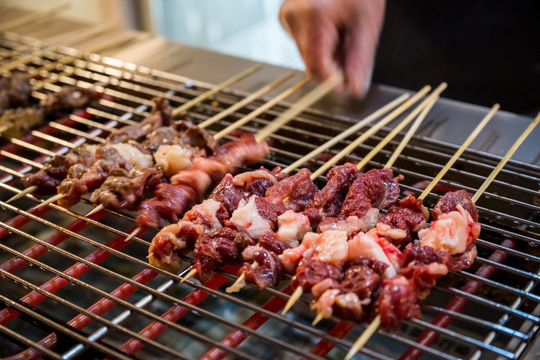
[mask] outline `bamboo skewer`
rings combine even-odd
[[[395,150],[393,154],[397,160],[397,158],[411,137],[413,132],[425,118],[432,107],[438,98],[439,92],[436,90],[432,93],[436,95],[428,97],[429,102],[420,104],[417,108],[423,108],[420,114],[414,124]],[[358,169],[362,168],[368,162],[402,129],[414,118],[409,115],[394,129],[395,131],[390,132],[376,147],[365,156],[362,162],[357,165]],[[285,315],[300,298],[303,293],[302,287],[297,287],[282,310],[282,314]],[[311,325],[315,325],[324,318],[318,313]],[[312,179],[318,178],[320,169],[312,174]],[[394,162],[389,160],[385,167],[390,167]],[[343,157],[341,152],[334,156]],[[333,157],[330,162],[336,163]],[[411,114],[418,114],[414,110]],[[314,177],[313,175],[317,173]]]
[[[250,113],[217,133],[213,137],[218,140],[248,122],[252,120],[266,111],[298,90],[305,85],[310,81],[310,77],[308,76],[290,88],[286,90],[277,96],[260,107],[254,110]]]
[[[183,113],[191,108],[197,104],[203,101],[225,88],[260,70],[263,68],[263,64],[259,63],[228,79],[209,90],[189,101],[184,104],[173,111],[172,116],[175,117]]]
[[[226,117],[254,101],[263,95],[277,87],[294,76],[295,73],[291,71],[284,76],[265,86],[248,96],[242,100],[236,103],[225,110],[198,124],[199,127],[205,128]]]
[[[495,104],[476,127],[473,131],[443,168],[420,195],[418,199],[423,200],[431,191],[475,138],[483,128],[492,118],[495,113],[499,108],[499,104]],[[492,172],[475,194],[472,199],[474,204],[504,165],[519,146],[540,120],[540,113],[537,117],[519,138],[499,164]],[[365,344],[371,337],[378,328],[381,320],[380,315],[377,315],[372,322],[354,343],[347,354],[344,360],[350,360]]]
[[[339,71],[323,82],[291,106],[288,110],[283,113],[255,135],[255,140],[259,143],[275,132],[293,118],[322,97],[327,94],[337,86],[343,82],[344,78],[343,72]]]
[[[391,122],[394,118],[390,114],[381,121],[372,127],[355,140],[352,142],[329,161],[325,163],[322,167],[312,174],[312,178],[316,178],[327,170],[341,159],[352,151],[371,136],[381,129],[384,126]],[[447,87],[447,83],[441,83],[438,87],[411,112],[405,119],[409,122],[422,111],[421,110],[437,96]]]
[[[21,191],[17,194],[6,201],[6,203],[9,203],[25,196],[28,194],[32,193],[38,189],[38,186],[34,185],[31,186]]]

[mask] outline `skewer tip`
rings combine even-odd
[[[354,343],[344,359],[349,360],[360,350],[361,350],[380,325],[381,319],[379,315],[377,315],[370,324]]]
[[[6,203],[9,203],[25,196],[33,192],[39,188],[35,185],[33,185],[23,190],[6,201]]]
[[[132,231],[125,239],[124,241],[129,241],[139,233],[142,229],[141,227],[138,227]]]
[[[285,315],[290,309],[298,300],[302,295],[303,294],[303,290],[301,286],[298,286],[292,294],[290,298],[284,307],[282,311],[282,315]]]
[[[104,209],[105,207],[101,204],[100,204],[86,214],[85,216],[87,217]]]
[[[323,313],[318,312],[316,316],[311,325],[314,326],[320,322],[324,317],[322,314]]]
[[[183,278],[180,282],[181,283],[185,282],[187,280],[192,277],[197,273],[197,269],[196,268],[192,268]]]
[[[48,205],[57,201],[67,196],[66,195],[61,193],[60,193],[44,201],[36,206],[35,207],[34,209],[37,209],[44,206]]]
[[[244,288],[246,284],[245,279],[245,274],[243,271],[241,274],[232,285],[226,288],[225,290],[227,293],[231,293],[238,292],[243,288]]]

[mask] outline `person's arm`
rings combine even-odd
[[[326,79],[341,68],[345,73],[347,87],[350,92],[358,96],[363,96],[367,92],[370,83],[376,48],[384,17],[385,0],[284,0],[280,10],[280,21],[295,41],[306,66],[306,70],[313,76],[320,79]]]

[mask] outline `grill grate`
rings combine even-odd
[[[324,320],[316,328],[310,325],[313,315],[304,299],[286,317],[279,314],[291,291],[287,284],[262,292],[250,285],[234,296],[223,291],[234,279],[234,268],[228,267],[217,273],[204,285],[191,281],[179,284],[180,276],[167,273],[148,264],[146,260],[147,248],[156,231],[146,231],[128,242],[123,240],[134,229],[133,212],[101,211],[88,217],[82,216],[92,209],[86,199],[69,210],[54,205],[33,209],[39,200],[31,195],[8,205],[4,201],[21,190],[20,176],[39,169],[53,154],[61,154],[82,143],[100,143],[114,127],[139,122],[147,113],[153,96],[165,94],[175,108],[210,88],[208,84],[93,54],[84,54],[68,48],[43,49],[23,38],[4,34],[0,39],[1,53],[11,57],[2,59],[1,67],[31,72],[44,85],[33,93],[35,100],[65,84],[93,87],[103,95],[98,105],[57,119],[19,139],[1,140],[0,203],[4,209],[0,217],[0,304],[0,356],[9,356],[24,351],[27,356],[39,357],[34,347],[50,358],[102,357],[125,358],[135,354],[139,358],[243,358],[247,359],[342,358],[364,327],[335,319]],[[536,285],[540,277],[539,167],[511,160],[477,204],[483,229],[477,244],[479,255],[472,268],[443,277],[422,305],[422,319],[406,322],[398,332],[378,331],[358,356],[379,359],[389,359],[422,352],[427,359],[484,358],[520,358],[528,344],[534,342],[540,320],[540,291]],[[308,110],[272,136],[272,157],[263,164],[269,167],[288,165],[349,126],[346,119]],[[401,190],[419,194],[416,184],[431,180],[456,150],[455,146],[415,136],[395,164],[395,170],[405,176]],[[477,151],[466,151],[440,184],[474,192],[501,158]],[[196,121],[205,120],[245,98],[246,94],[228,90],[215,95],[192,109],[188,114]],[[241,128],[255,132],[285,110],[287,105],[281,103]],[[215,133],[264,103],[259,99],[210,127],[209,132]],[[357,149],[348,159],[356,162],[388,133],[386,128]],[[369,163],[369,167],[382,167],[400,138],[394,140]],[[435,344],[414,341],[425,330],[439,335]],[[434,205],[439,195],[431,194],[424,203]],[[444,309],[450,303],[460,305],[464,298],[468,300],[464,306]],[[350,143],[346,140],[336,146],[337,151]],[[312,161],[313,170],[321,165],[322,161]],[[454,319],[451,324],[441,325],[450,317]],[[190,258],[186,257],[184,268],[189,268]],[[26,62],[14,64],[17,58]]]

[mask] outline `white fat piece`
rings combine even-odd
[[[361,256],[366,257],[370,257],[380,261],[389,265],[385,271],[385,277],[391,277],[396,275],[397,273],[392,263],[384,252],[380,245],[378,243],[373,237],[373,233],[358,233],[355,237],[348,242],[348,259],[353,259]]]
[[[129,144],[123,143],[119,143],[115,144],[111,144],[110,146],[116,149],[123,158],[134,167],[143,169],[150,168],[154,165],[152,156],[149,154],[144,154],[137,148]]]
[[[467,245],[467,241],[469,234],[469,223],[473,223],[472,218],[468,212],[459,205],[457,207],[458,211],[451,211],[440,216],[437,220],[432,222],[430,228],[421,230],[418,234],[421,246],[430,246],[439,250],[446,251],[453,255],[465,252]]]
[[[304,236],[303,242],[304,246],[315,251],[319,259],[324,262],[336,264],[347,259],[348,253],[347,232],[339,230],[328,230],[320,234],[309,232]]]
[[[260,215],[256,206],[255,200],[256,196],[252,195],[248,201],[242,200],[239,204],[238,208],[235,210],[230,218],[230,221],[239,228],[247,231],[251,238],[258,239],[264,233],[271,230],[271,224]]]
[[[309,218],[305,215],[301,213],[296,213],[292,210],[288,210],[282,214],[278,218],[278,230],[276,236],[277,240],[286,243],[293,248],[298,246],[298,241],[303,238],[306,233],[312,230],[310,224]]]
[[[188,150],[188,149],[177,144],[173,145],[160,145],[154,154],[154,158],[157,165],[160,166],[166,176],[170,177],[182,170],[184,170],[190,167],[192,163],[191,159],[192,157],[192,151]]]
[[[203,215],[206,219],[210,220],[210,226],[209,231],[213,231],[217,230],[221,228],[221,224],[216,215],[218,210],[220,209],[221,203],[215,200],[211,199],[207,199],[200,204],[194,206],[190,211],[198,212]]]

